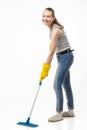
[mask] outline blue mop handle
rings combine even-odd
[[[31,115],[36,101],[40,88],[42,84],[42,82],[39,82],[39,86],[34,100],[30,113],[29,117],[29,119]]]

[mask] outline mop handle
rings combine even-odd
[[[39,82],[39,86],[36,94],[35,97],[32,107],[30,113],[29,118],[31,116],[35,103],[40,89],[42,82]]]

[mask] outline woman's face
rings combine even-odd
[[[43,12],[42,19],[43,23],[47,26],[51,28],[53,23],[55,19],[53,16],[51,11],[46,10]]]

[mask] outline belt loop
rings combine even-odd
[[[67,52],[70,52],[72,50],[68,49],[67,48]]]

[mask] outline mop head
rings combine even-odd
[[[19,122],[16,124],[29,127],[34,127],[32,128],[39,126],[36,124],[30,123],[30,118],[28,118],[26,122]]]

